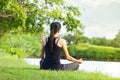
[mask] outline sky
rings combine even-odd
[[[120,0],[68,0],[70,4],[77,5],[75,6],[79,7],[80,11],[82,14],[80,18],[80,20],[83,24],[85,26],[84,31],[84,35],[88,37],[105,37],[109,39],[113,39],[118,32],[118,31],[120,28]]]

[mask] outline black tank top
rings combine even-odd
[[[49,41],[50,41],[48,37],[48,40],[44,48],[45,54],[46,56],[42,64],[41,65],[41,69],[46,69],[57,70],[61,69],[62,66],[60,62],[60,56],[62,51],[61,47],[57,46],[57,44],[60,38],[58,36],[58,40],[56,37],[55,39],[54,37],[53,46],[53,52],[50,52],[50,46]],[[56,39],[57,39],[57,41],[55,44]]]

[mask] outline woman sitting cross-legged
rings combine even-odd
[[[82,62],[82,59],[76,59],[69,55],[69,53],[67,47],[66,40],[63,39],[59,37],[61,28],[61,24],[58,22],[52,22],[50,26],[50,36],[44,40],[42,42],[41,57],[42,58],[40,62],[40,69],[49,70],[77,70],[79,68],[79,64],[83,63]],[[72,61],[72,63],[66,64],[61,64],[60,61],[60,56],[62,52],[62,50],[67,60]]]

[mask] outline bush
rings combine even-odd
[[[40,39],[40,35],[32,34],[28,33],[28,34],[23,33],[19,33],[15,34],[14,32],[14,34],[10,33],[6,33],[0,40],[0,45],[1,43],[0,48],[4,50],[8,53],[12,54],[13,55],[17,55],[19,57],[39,57],[40,55],[40,45],[41,47]]]
[[[24,50],[17,48],[10,48],[9,51],[9,53],[13,55],[17,55],[19,57],[17,58],[22,58],[26,57],[26,55],[25,50]]]
[[[87,44],[83,44],[81,43],[80,45],[80,43],[76,45],[75,44],[71,45],[69,45],[68,49],[70,54],[73,56],[78,57],[76,58],[81,58],[81,57],[86,59],[93,60],[100,60],[115,61],[120,61],[120,48],[107,47],[103,46],[99,46]]]

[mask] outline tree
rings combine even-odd
[[[115,38],[113,39],[112,44],[114,47],[120,47],[120,30],[119,30]]]
[[[25,22],[27,18],[26,11],[26,9],[20,5],[17,1],[12,0],[8,0],[4,1],[5,0],[0,0],[0,33],[1,33],[5,32],[14,28],[22,27],[24,30],[25,26]]]
[[[68,44],[72,44],[83,43],[87,43],[88,42],[88,38],[84,36],[83,37],[83,32],[77,29],[75,29],[73,33],[74,34],[70,34],[70,33],[64,36],[65,37],[62,37],[66,39]]]
[[[100,37],[95,38],[97,37],[92,37],[94,38],[90,38],[89,41],[90,44],[98,45],[105,46],[111,46],[111,40],[110,39],[106,39],[105,37],[100,38]]]
[[[74,35],[70,34],[66,34],[68,35],[64,35],[63,38],[66,39],[67,43],[67,44],[71,44],[75,43],[76,39]]]
[[[67,31],[74,31],[74,29],[80,28],[84,27],[83,26],[78,18],[77,20],[77,18],[81,15],[79,10],[78,8],[71,5],[69,5],[63,0],[32,0],[5,0],[7,1],[1,0],[0,3],[0,28],[1,32],[5,32],[12,29],[12,30],[15,29],[22,31],[33,32],[38,32],[43,31],[44,27],[44,25],[48,25],[49,24],[53,21],[59,21],[63,22],[64,26],[66,26]]]

